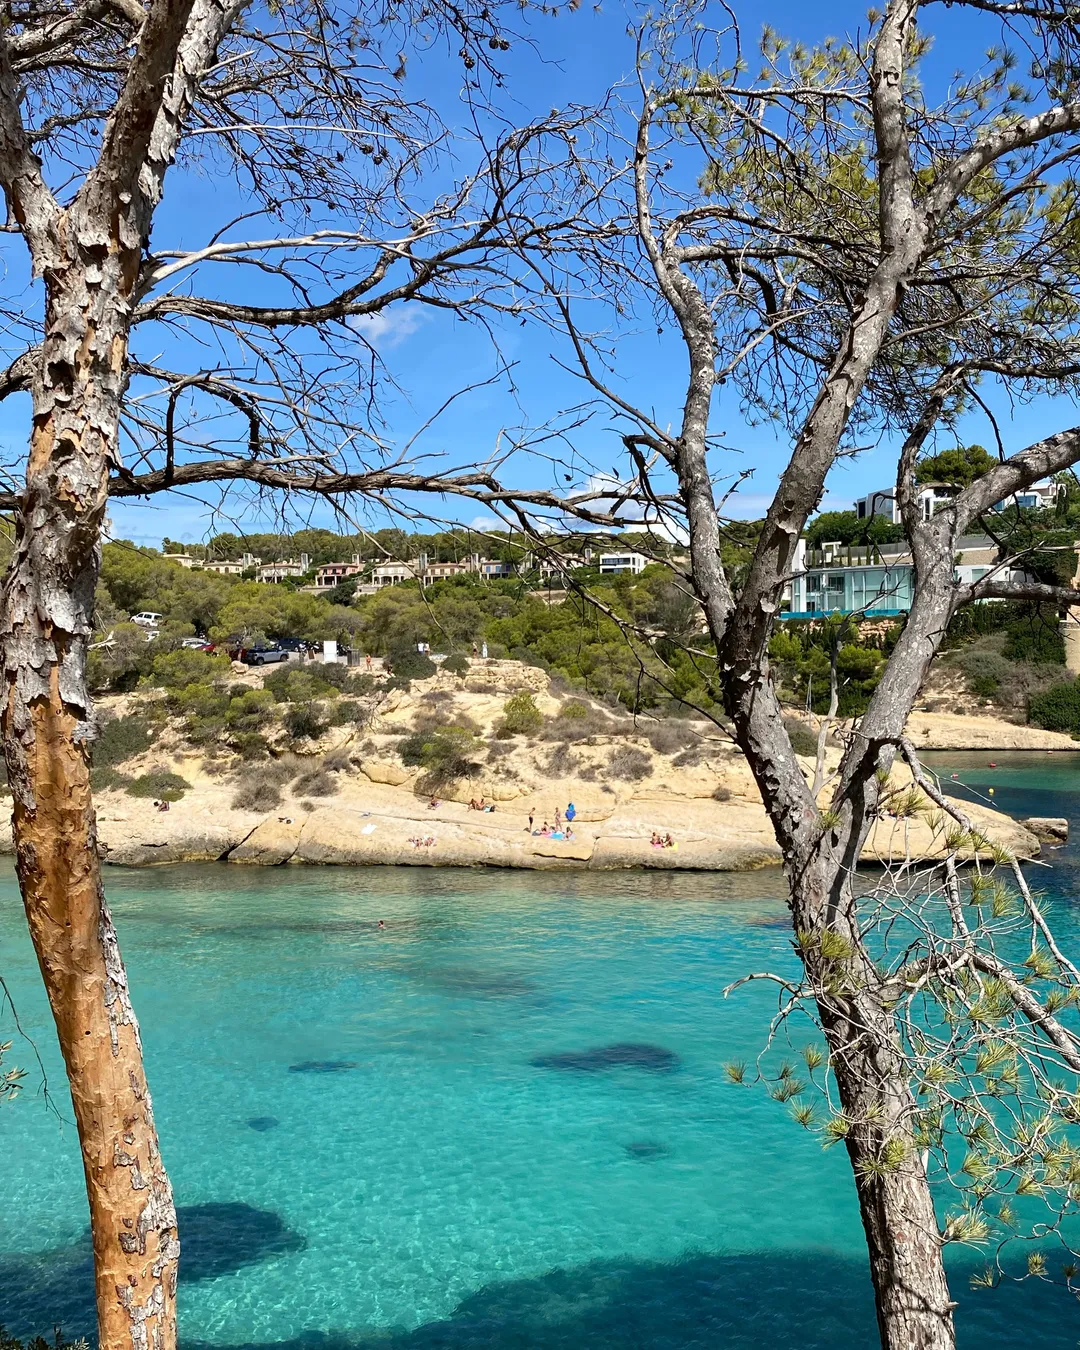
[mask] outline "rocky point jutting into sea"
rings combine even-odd
[[[685,748],[668,754],[656,748],[655,723],[625,720],[569,744],[540,735],[499,740],[493,735],[509,694],[526,689],[548,722],[557,718],[570,696],[556,694],[544,672],[509,660],[476,665],[464,678],[441,670],[433,677],[378,696],[366,725],[332,728],[301,757],[291,742],[274,748],[293,757],[296,782],[282,788],[281,804],[261,812],[232,804],[245,779],[262,771],[259,765],[192,750],[174,725],[164,724],[153,747],[124,767],[128,773],[165,768],[185,779],[191,788],[167,810],[119,789],[97,793],[99,848],[108,863],[131,865],[219,860],[271,866],[296,863],[611,869],[632,867],[742,871],[780,863],[780,853],[748,767],[737,747],[712,723],[695,723]],[[436,807],[422,769],[401,762],[401,738],[436,711],[441,723],[473,725],[488,757],[467,776],[438,786]],[[1076,749],[1069,737],[980,718],[953,718],[921,713],[910,726],[915,744],[937,748]],[[943,847],[940,813],[924,799],[912,813],[886,814],[875,824],[863,856],[865,862],[938,857]],[[968,802],[962,807],[978,830],[1022,857],[1039,853],[1034,834],[1002,813]],[[572,839],[537,834],[572,802],[575,808]],[[105,716],[128,714],[153,694],[140,693],[103,700]],[[322,796],[314,797],[300,770],[317,765],[324,769]],[[233,676],[258,688],[260,676],[237,667]],[[671,835],[676,847],[656,847],[653,834]],[[905,770],[893,773],[898,790],[910,784]],[[481,812],[468,804],[482,799],[495,809]],[[6,826],[0,850],[11,850]]]

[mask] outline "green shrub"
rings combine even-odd
[[[469,662],[466,657],[460,654],[453,654],[446,659],[442,664],[442,669],[449,673],[460,677],[464,677],[468,674],[470,667]]]
[[[123,773],[111,765],[92,768],[90,779],[92,791],[98,791],[115,790],[126,787],[132,780],[130,776]]]
[[[526,691],[521,691],[507,700],[503,708],[503,717],[495,734],[504,739],[514,735],[531,735],[539,731],[543,724],[543,718],[531,694]]]
[[[274,719],[276,703],[274,695],[265,689],[257,690],[247,689],[237,697],[231,697],[225,716],[227,726],[239,733],[256,732]]]
[[[403,739],[399,744],[398,751],[403,763],[410,766],[419,766],[427,770],[431,786],[470,775],[478,770],[478,766],[472,757],[479,751],[477,738],[466,728],[458,726],[447,726],[438,729],[416,732]]]
[[[1049,689],[1030,698],[1028,708],[1028,721],[1046,729],[1065,732],[1080,732],[1080,680],[1056,684]]]
[[[351,725],[360,721],[364,714],[364,708],[359,702],[349,699],[341,699],[334,703],[330,711],[329,719],[330,725],[335,726]]]
[[[608,762],[608,772],[610,776],[623,781],[639,781],[653,774],[654,765],[648,753],[635,746],[622,745],[613,752]]]
[[[412,648],[404,648],[391,651],[385,659],[394,677],[406,680],[417,680],[429,678],[436,673],[437,668],[430,658]]]
[[[192,684],[208,685],[228,672],[230,664],[228,657],[212,655],[202,651],[182,648],[153,657],[149,678],[151,683],[170,689],[182,689]]]
[[[234,733],[230,738],[231,745],[245,762],[266,760],[269,756],[269,745],[265,737],[258,732]],[[204,766],[205,770],[209,773],[209,766]]]
[[[617,720],[598,708],[575,701],[564,705],[557,717],[545,722],[542,732],[544,739],[578,742],[600,735],[615,736],[628,734],[634,730],[633,724],[629,719]]]
[[[324,733],[328,725],[322,714],[320,706],[314,703],[302,703],[290,707],[283,717],[284,727],[294,739],[316,739]]]
[[[278,702],[307,703],[318,697],[334,697],[337,693],[337,687],[321,677],[321,670],[288,668],[280,665],[275,671],[264,677],[263,690],[271,692]],[[337,667],[327,667],[326,669],[337,669]]]
[[[191,786],[184,778],[167,770],[153,770],[134,779],[126,788],[127,793],[135,797],[158,799],[174,802],[179,801]]]
[[[352,680],[347,666],[337,662],[331,662],[323,664],[317,664],[309,668],[307,672],[327,688],[331,688],[340,692],[346,689]]]
[[[1065,664],[1064,640],[1061,635],[1056,612],[1048,614],[1041,611],[1036,611],[1019,616],[1008,625],[1002,654],[1006,659],[1042,664]]]
[[[807,757],[814,757],[817,753],[817,738],[807,726],[800,721],[789,719],[784,724],[793,750],[796,755]]]
[[[984,697],[990,697],[997,693],[1005,682],[1009,680],[1015,669],[1014,665],[998,652],[980,649],[963,652],[959,658],[958,663],[966,678],[970,689],[975,693]]]
[[[118,764],[144,752],[150,748],[154,740],[150,725],[144,717],[131,715],[111,720],[104,725],[93,745],[92,756],[95,769]]]

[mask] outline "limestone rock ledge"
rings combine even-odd
[[[593,809],[590,820],[578,821],[573,841],[531,835],[521,805],[482,815],[449,800],[433,811],[406,789],[371,783],[367,789],[353,785],[330,801],[307,810],[292,802],[266,815],[231,809],[219,795],[202,786],[162,814],[149,803],[106,792],[99,801],[99,848],[106,863],[130,866],[215,861],[271,867],[294,863],[341,865],[487,866],[526,869],[624,869],[745,871],[779,864],[781,857],[762,805],[741,797],[725,803],[671,798],[665,803],[652,793],[611,800],[605,816]],[[873,829],[862,861],[876,863],[940,856],[942,848],[926,819],[919,815],[906,819],[883,818]],[[977,829],[1023,858],[1038,855],[1040,845],[1033,834],[1003,814],[965,802],[964,807]],[[673,833],[677,848],[654,848],[649,841],[653,830]],[[0,852],[12,852],[10,821],[0,824]]]

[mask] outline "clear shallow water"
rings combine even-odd
[[[763,985],[721,999],[723,985],[750,970],[791,964],[781,876],[549,875],[415,869],[251,869],[205,866],[107,874],[143,1031],[158,1120],[184,1223],[181,1334],[185,1346],[249,1347],[285,1342],[391,1346],[391,1350],[579,1350],[693,1350],[706,1346],[860,1350],[876,1340],[854,1192],[843,1153],[822,1149],[762,1092],[728,1084],[722,1063],[755,1055],[775,1001]],[[0,1321],[17,1333],[92,1328],[84,1198],[74,1129],[45,1110],[30,1049],[18,1041],[12,1059],[31,1070],[26,1094],[0,1115]],[[1021,1331],[1030,1344],[1064,1350],[1080,1338],[1080,1317],[1068,1296],[1032,1285],[972,1296],[957,1270],[965,1346],[1010,1346]],[[59,1061],[10,872],[0,873],[0,968],[43,1058],[61,1115],[70,1117]],[[679,1057],[676,1066],[563,1071],[529,1061],[616,1043],[640,1043]],[[1072,894],[1074,863],[1067,849],[1053,874],[1058,891]],[[1078,947],[1071,905],[1060,904],[1059,925]]]

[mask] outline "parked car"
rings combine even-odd
[[[278,662],[287,661],[291,653],[275,643],[274,645],[245,648],[240,648],[235,658],[248,665],[259,665]]]
[[[181,647],[185,649],[205,651],[203,652],[214,652],[214,644],[206,639],[198,637],[187,637],[181,640]]]
[[[150,611],[142,611],[131,616],[130,622],[142,627],[151,628],[155,628],[159,627],[164,618],[163,614]]]

